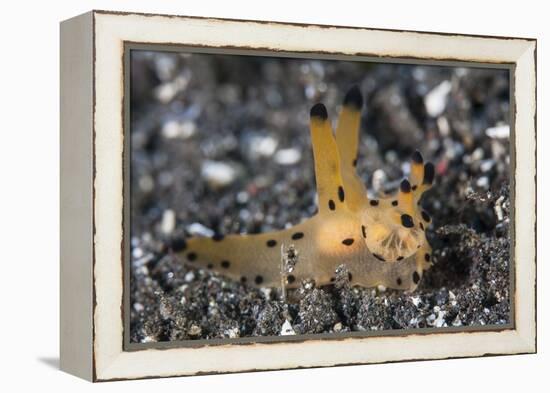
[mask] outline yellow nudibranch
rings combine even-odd
[[[403,180],[397,194],[369,200],[365,187],[356,173],[356,165],[360,124],[360,116],[363,100],[360,90],[353,86],[346,95],[334,135],[325,106],[319,103],[312,107],[310,113],[310,126],[318,199],[318,213],[306,221],[287,229],[267,233],[244,235],[216,235],[211,238],[195,237],[188,239],[174,239],[171,248],[187,263],[214,270],[227,277],[256,286],[276,287],[281,284],[281,269],[282,247],[293,245],[300,255],[290,274],[286,274],[286,287],[297,287],[303,279],[314,279],[317,285],[327,285],[334,281],[336,267],[343,264],[348,268],[351,284],[366,287],[380,286],[405,290],[415,290],[425,270],[431,266],[431,250],[425,235],[425,229],[431,221],[430,216],[420,208],[419,200],[424,192],[431,187],[434,177],[434,165],[425,162],[417,150],[412,157],[410,178]]]

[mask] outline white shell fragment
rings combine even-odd
[[[161,231],[165,234],[171,234],[175,227],[176,223],[176,215],[174,211],[170,209],[168,209],[163,212],[161,224]]]
[[[276,163],[280,165],[292,165],[298,163],[301,159],[301,154],[299,150],[294,148],[289,148],[285,149],[281,149],[277,151],[274,158]]]
[[[487,128],[485,132],[487,136],[491,138],[502,139],[508,139],[510,134],[510,126],[507,124],[501,124],[496,126],[488,128]]]
[[[193,223],[187,227],[187,231],[193,236],[211,237],[215,234],[213,230],[199,223]]]
[[[424,101],[427,113],[432,117],[437,117],[443,113],[445,109],[447,102],[447,95],[451,92],[452,86],[450,81],[447,80],[442,82],[434,88],[425,96]]]
[[[211,187],[221,187],[226,186],[230,184],[236,179],[237,175],[237,170],[227,163],[214,161],[208,161],[204,162],[201,169],[201,173],[202,177],[206,180]]]
[[[253,135],[248,138],[247,142],[248,154],[251,158],[256,159],[263,157],[269,157],[273,155],[278,145],[278,141],[273,137],[269,135]]]
[[[162,135],[167,139],[180,139],[184,140],[189,138],[195,134],[196,130],[196,124],[192,121],[186,120],[182,121],[174,120],[169,120],[164,123],[162,127]]]
[[[296,334],[292,326],[288,320],[285,320],[285,321],[282,326],[280,334],[282,336],[290,335],[294,335]]]

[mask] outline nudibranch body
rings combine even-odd
[[[251,235],[216,235],[210,238],[175,239],[171,249],[180,255],[184,262],[214,270],[233,279],[257,286],[276,287],[281,284],[281,261],[283,249],[293,244],[300,256],[292,271],[285,275],[287,288],[297,287],[302,279],[314,279],[317,285],[326,285],[334,281],[336,267],[344,264],[348,268],[351,284],[366,287],[381,286],[405,290],[415,290],[425,270],[431,266],[431,250],[424,232],[430,221],[429,215],[420,209],[419,199],[432,184],[434,177],[434,165],[424,162],[420,152],[413,153],[409,180],[403,180],[397,194],[369,200],[365,187],[356,172],[361,109],[363,105],[362,95],[356,86],[346,94],[334,135],[325,106],[319,103],[313,106],[310,113],[310,125],[318,198],[318,213],[306,221],[285,230]]]

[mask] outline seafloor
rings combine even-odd
[[[135,52],[132,61],[131,100],[131,342],[140,342],[395,329],[503,324],[510,323],[510,225],[509,78],[506,70],[313,61],[306,60]],[[342,273],[334,286],[319,287],[308,281],[282,301],[280,289],[255,289],[208,271],[191,267],[166,252],[165,242],[181,236],[263,232],[288,227],[316,213],[316,192],[308,124],[310,106],[322,100],[333,117],[348,87],[358,83],[365,97],[358,169],[371,194],[395,188],[406,171],[410,154],[417,148],[436,165],[436,182],[421,203],[434,219],[426,234],[433,249],[434,267],[425,274],[418,289],[412,293],[392,290],[351,287]]]

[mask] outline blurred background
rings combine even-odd
[[[509,319],[509,268],[510,87],[508,70],[248,56],[179,53],[133,50],[131,57],[131,233],[132,263],[131,295],[132,340],[144,342],[149,341],[280,334],[283,321],[289,321],[296,333],[507,323]],[[254,233],[286,228],[316,213],[314,168],[308,127],[310,106],[322,100],[335,122],[345,92],[356,83],[365,97],[357,168],[371,195],[394,189],[409,170],[409,157],[416,148],[436,165],[436,184],[422,202],[434,219],[428,235],[437,265],[425,275],[415,299],[400,292],[354,289],[317,289],[323,296],[304,294],[296,305],[281,304],[276,293],[265,294],[210,273],[187,267],[162,252],[163,240],[179,236],[210,236],[214,233]],[[314,324],[314,312],[323,312],[323,322]],[[343,312],[341,296],[349,298],[348,312]]]

